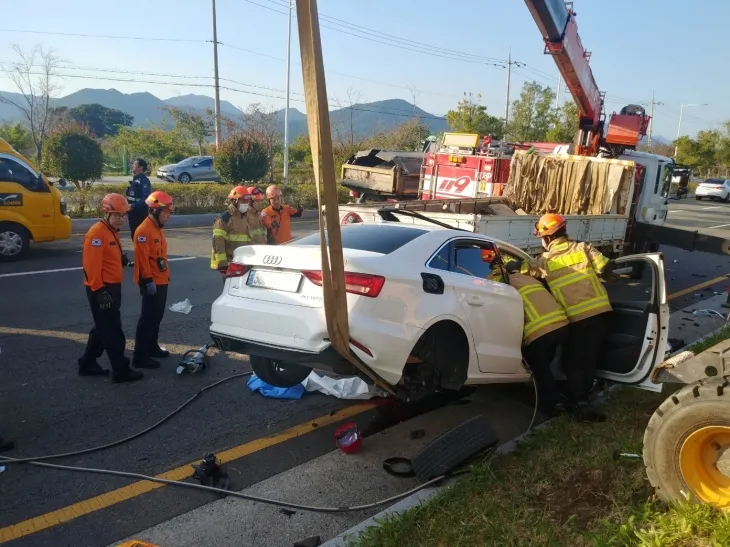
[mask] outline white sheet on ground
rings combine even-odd
[[[307,392],[311,392],[316,391],[342,399],[361,400],[382,396],[388,396],[386,393],[374,387],[371,388],[365,381],[358,377],[347,377],[335,379],[327,376],[321,376],[313,371],[302,383]]]

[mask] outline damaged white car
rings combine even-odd
[[[401,397],[413,400],[438,390],[456,390],[465,385],[530,381],[530,374],[522,360],[521,347],[524,317],[522,298],[512,286],[486,279],[493,265],[482,260],[483,249],[527,259],[522,250],[484,236],[454,229],[388,222],[342,226],[351,350]],[[248,355],[255,373],[266,382],[284,388],[300,383],[314,369],[350,375],[357,371],[331,347],[324,314],[319,234],[314,233],[280,246],[246,246],[236,250],[222,293],[213,304],[210,334],[220,349]],[[664,266],[661,254],[642,254],[616,259],[621,269],[637,261],[645,263],[651,287],[640,301],[613,301],[611,328],[602,348],[598,377],[621,383],[657,388],[649,379],[652,369],[663,360],[667,349],[669,313],[666,297]]]

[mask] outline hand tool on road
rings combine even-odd
[[[208,358],[207,353],[210,347],[210,344],[206,344],[198,349],[192,349],[185,352],[176,370],[178,375],[181,375],[187,372],[192,374],[200,372],[208,366]]]

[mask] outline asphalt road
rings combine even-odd
[[[218,353],[206,373],[183,378],[175,375],[176,360],[183,351],[207,343],[210,306],[221,290],[220,276],[208,269],[210,228],[187,228],[167,231],[172,263],[168,305],[188,298],[194,306],[189,316],[167,311],[161,330],[161,342],[174,352],[159,370],[145,372],[146,378],[137,384],[111,385],[108,379],[80,378],[76,375],[76,359],[81,354],[91,322],[82,287],[80,264],[80,235],[64,242],[33,246],[25,261],[0,266],[0,432],[18,443],[12,457],[34,456],[81,449],[121,439],[159,420],[208,383],[248,369],[247,360]],[[314,394],[297,401],[275,401],[250,393],[243,378],[221,386],[161,428],[140,439],[98,454],[64,460],[59,463],[157,474],[195,461],[210,451],[217,452],[254,441],[266,446],[230,465],[236,488],[251,485],[331,450],[336,413],[351,410],[354,403]],[[211,501],[211,495],[185,493],[168,488],[148,493],[16,540],[13,545],[30,546],[104,545]],[[126,485],[127,480],[15,466],[0,474],[0,529]],[[666,257],[668,293],[676,293],[698,284],[712,282],[708,287],[689,291],[672,301],[676,309],[723,290],[726,282],[715,279],[730,272],[730,258],[663,248]],[[718,227],[730,211],[730,205],[683,201],[672,206],[670,222],[725,232],[730,228]],[[364,411],[357,420],[372,432],[442,402],[433,400],[420,408],[384,407]],[[124,290],[123,323],[128,336],[133,334],[139,311],[139,297],[131,282],[131,269]],[[304,436],[301,429],[287,442],[268,443],[267,438],[312,420],[327,424]],[[642,296],[646,283],[625,281],[611,287],[612,293]],[[296,223],[295,236],[316,229],[315,221]],[[125,233],[124,247],[131,247],[129,236]]]

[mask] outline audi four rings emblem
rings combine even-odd
[[[282,260],[282,256],[270,255],[265,255],[263,259],[263,264],[270,265],[276,265],[280,264]]]

